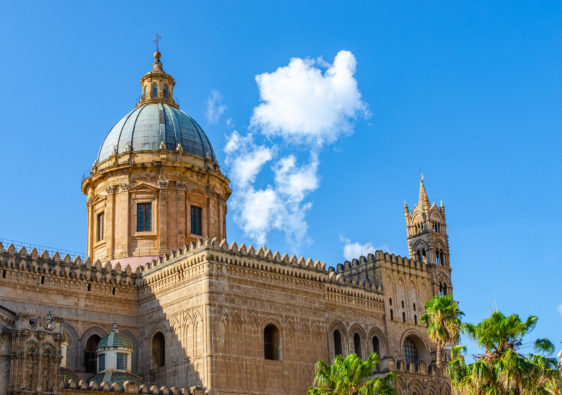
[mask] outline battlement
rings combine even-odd
[[[77,255],[73,261],[67,253],[62,259],[57,251],[51,258],[46,250],[40,254],[34,247],[29,254],[24,246],[17,252],[14,245],[10,244],[6,250],[0,242],[0,269],[2,278],[10,278],[10,271],[23,271],[35,274],[39,276],[50,276],[72,280],[80,280],[107,285],[127,287],[139,287],[142,270],[140,267],[133,271],[129,264],[124,269],[119,262],[113,264],[109,261],[103,264],[98,260],[92,263],[89,257],[84,261]]]
[[[233,241],[229,246],[225,239],[219,241],[215,238],[211,239],[205,238],[189,244],[184,247],[151,262],[147,263],[143,276],[146,282],[148,277],[155,275],[154,279],[158,280],[172,274],[178,270],[183,270],[201,260],[186,260],[185,258],[192,257],[203,251],[208,251],[216,253],[211,255],[211,259],[228,264],[254,269],[267,271],[312,281],[316,281],[320,284],[325,283],[331,283],[330,291],[348,294],[353,291],[357,297],[365,297],[365,293],[359,293],[356,291],[364,291],[378,293],[382,293],[382,287],[376,283],[357,279],[347,278],[339,273],[335,273],[333,268],[326,269],[326,263],[318,260],[313,261],[311,257],[307,259],[303,257],[297,258],[294,254],[290,256],[286,253],[281,255],[279,251],[272,252],[269,248],[261,247],[256,250],[253,246],[239,245]],[[180,267],[174,264],[182,261]]]
[[[102,264],[98,259],[93,264],[88,257],[84,262],[79,255],[73,261],[67,253],[62,259],[57,251],[52,257],[46,250],[40,254],[34,247],[29,254],[24,246],[18,252],[12,243],[6,250],[0,242],[0,269],[3,278],[9,278],[8,270],[23,271],[35,273],[39,276],[48,275],[66,279],[79,280],[101,283],[106,285],[138,288],[166,277],[179,270],[183,270],[201,261],[201,259],[190,260],[185,258],[192,257],[203,251],[213,251],[212,259],[225,263],[259,270],[263,270],[307,280],[331,284],[329,291],[366,298],[365,292],[383,293],[382,283],[346,276],[346,268],[352,265],[347,261],[343,267],[340,263],[337,270],[331,267],[327,270],[325,262],[284,254],[261,247],[256,250],[253,246],[239,245],[235,241],[228,245],[225,239],[221,240],[205,238],[189,244],[170,253],[148,262],[145,267],[139,266],[134,272],[129,264],[124,269],[119,262],[113,264],[109,261]],[[378,250],[375,256],[371,255],[352,261],[354,266],[379,259]],[[389,263],[400,264],[395,258],[388,258]],[[181,261],[180,266],[174,265]]]
[[[161,386],[163,387],[140,385],[133,381],[125,381],[122,385],[118,383],[111,384],[105,381],[100,384],[93,381],[88,382],[84,380],[76,381],[72,379],[65,383],[62,390],[62,394],[79,394],[87,392],[96,391],[102,392],[107,394],[114,393],[146,394],[157,395],[204,395],[208,393],[204,387],[198,386],[185,387],[181,388]]]
[[[373,254],[369,254],[366,256],[361,256],[357,259],[353,259],[352,261],[346,261],[337,265],[335,270],[336,274],[343,274],[344,276],[353,275],[353,274],[369,264],[374,265],[378,262],[382,265],[391,267],[397,270],[405,269],[422,271],[423,272],[427,272],[429,268],[427,263],[420,261],[382,251],[383,250],[378,250]]]

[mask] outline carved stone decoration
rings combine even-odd
[[[114,193],[116,189],[116,187],[117,186],[114,185],[106,187],[106,193],[109,195]]]
[[[161,141],[159,147],[160,150],[166,150],[166,143],[163,141]]]
[[[182,181],[177,181],[176,184],[176,189],[179,190],[185,190],[187,185],[187,183]]]
[[[167,189],[169,181],[167,180],[158,180],[159,187],[162,189]]]
[[[183,148],[181,144],[179,143],[178,142],[176,149],[176,151],[181,152],[183,152]]]
[[[120,186],[121,190],[124,191],[128,191],[130,188],[130,184],[128,183],[121,183]]]

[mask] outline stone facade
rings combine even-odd
[[[215,237],[221,239],[226,237],[226,219],[227,207],[226,202],[231,192],[228,179],[222,175],[217,164],[204,158],[181,151],[170,151],[164,149],[156,151],[128,152],[117,155],[101,163],[94,165],[90,176],[82,182],[82,192],[87,195],[88,223],[88,256],[103,261],[130,257],[149,256],[156,257],[174,250],[201,237]],[[152,208],[152,226],[150,231],[138,232],[136,228],[137,222],[137,206],[141,203],[150,203]],[[200,235],[191,233],[190,206],[202,207],[202,230]],[[102,238],[99,234],[98,225],[100,214],[104,216],[105,227]]]
[[[142,78],[143,95],[139,107],[124,118],[116,135],[109,134],[88,177],[82,183],[82,191],[87,197],[88,223],[88,258],[55,255],[0,244],[0,336],[0,394],[80,394],[93,391],[163,394],[304,394],[313,381],[315,362],[354,352],[364,357],[375,350],[382,359],[377,376],[394,370],[398,375],[397,386],[401,394],[431,394],[435,385],[434,347],[420,323],[424,303],[436,294],[452,294],[451,272],[444,206],[430,205],[422,178],[418,202],[411,212],[405,207],[409,259],[380,251],[328,268],[325,263],[226,241],[227,200],[232,192],[201,129],[184,113],[179,113],[171,91],[176,81],[163,71],[158,51],[152,71]],[[87,382],[94,375],[97,344],[116,324],[133,345],[131,372],[140,377],[147,385]],[[145,145],[133,146],[121,142],[124,126],[134,112],[133,131],[142,112],[157,116],[139,127]],[[184,133],[197,139],[186,153],[177,138],[182,126],[175,116],[192,125]],[[139,208],[143,203],[151,206],[150,226],[139,231]],[[63,383],[54,374],[61,364],[75,376]],[[47,382],[39,375],[30,386],[28,378],[45,369],[52,373]],[[442,394],[451,393],[444,371],[441,379]],[[27,350],[22,339],[36,339],[37,348]],[[199,208],[197,227],[190,216],[194,206]],[[50,317],[30,321],[30,315]]]

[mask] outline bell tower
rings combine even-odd
[[[420,184],[418,202],[410,213],[407,203],[404,204],[404,211],[406,224],[408,247],[410,259],[427,264],[431,269],[433,273],[434,295],[452,294],[450,259],[445,210],[442,201],[438,208],[434,201],[431,205],[424,185],[422,174]]]

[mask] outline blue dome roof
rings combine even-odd
[[[106,137],[101,147],[97,158],[98,162],[104,161],[116,153],[120,154],[129,151],[135,151],[158,150],[162,141],[166,144],[166,149],[175,151],[180,143],[184,152],[216,161],[215,154],[207,136],[197,122],[184,112],[166,103],[152,103],[142,105],[136,108],[120,120],[111,130]]]
[[[114,329],[100,340],[97,347],[99,349],[113,347],[119,347],[133,349],[132,344],[129,338],[125,335],[119,332]]]

